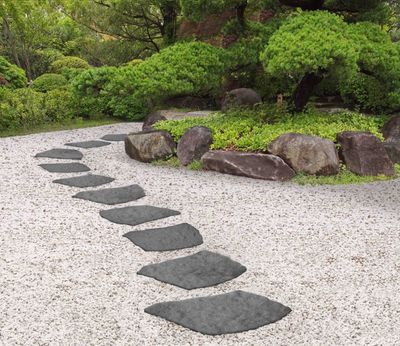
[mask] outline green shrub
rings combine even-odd
[[[55,73],[61,74],[62,73],[64,69],[86,69],[90,68],[90,65],[84,60],[78,57],[68,56],[67,56],[53,62],[50,67],[50,72]]]
[[[211,149],[235,149],[241,151],[265,151],[272,141],[283,134],[292,132],[323,137],[335,141],[337,133],[344,131],[369,131],[381,138],[380,129],[384,124],[388,117],[366,116],[357,113],[347,112],[331,115],[319,113],[312,109],[296,115],[283,114],[278,121],[274,121],[275,113],[262,107],[256,111],[241,109],[235,109],[225,114],[220,113],[204,118],[192,118],[176,121],[163,121],[156,124],[156,128],[169,131],[177,142],[186,130],[194,126],[206,126],[212,130],[214,141]]]
[[[0,130],[4,130],[16,128],[28,128],[37,125],[46,121],[46,114],[44,104],[44,94],[35,91],[29,88],[22,88],[14,91],[2,90],[0,96]]]
[[[31,88],[23,88],[12,91],[5,88],[0,88],[0,131],[15,129],[28,129],[49,122],[57,122],[63,120],[72,118],[76,114],[74,109],[72,96],[67,89],[57,89],[50,91],[46,94],[36,91]]]
[[[119,68],[115,78],[107,85],[106,90],[111,96],[110,106],[114,116],[126,119],[135,120],[143,119],[155,105],[160,103],[166,99],[175,96],[186,95],[207,96],[217,94],[220,90],[223,82],[225,54],[223,50],[204,43],[196,42],[181,43],[171,46],[152,56],[139,65]]]
[[[66,78],[62,75],[58,74],[47,73],[42,75],[33,81],[32,86],[34,90],[41,92],[46,92],[66,86],[68,82]]]
[[[46,93],[44,108],[45,106],[46,118],[46,122],[61,122],[65,120],[69,120],[77,116],[78,110],[75,100],[71,92],[67,89],[55,89],[50,91]]]
[[[65,56],[61,52],[55,49],[47,48],[48,49],[38,50],[34,51],[32,59],[31,66],[33,74],[37,77],[49,72],[50,67],[52,63],[58,60],[63,58]]]
[[[342,85],[341,89],[342,97],[347,104],[355,106],[361,110],[367,112],[384,112],[396,109],[396,107],[400,104],[399,93],[397,97],[387,89],[387,87],[373,76],[363,74],[359,73]]]
[[[102,67],[100,68],[94,68],[86,70],[77,76],[72,82],[72,87],[73,93],[79,105],[80,111],[80,115],[86,117],[102,115],[109,115],[110,110],[108,105],[110,101],[110,94],[105,91],[105,87],[113,80],[117,72],[117,68],[113,67]]]
[[[11,63],[7,61],[4,57],[0,56],[0,75],[6,82],[5,86],[11,88],[22,88],[27,86],[27,78],[25,74],[24,70]]]

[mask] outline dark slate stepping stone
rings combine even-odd
[[[79,163],[59,163],[55,164],[44,164],[38,165],[41,167],[50,172],[55,173],[72,173],[85,172],[90,171],[90,168],[83,164]]]
[[[124,141],[127,136],[127,134],[109,134],[102,137],[100,138],[103,140],[108,141],[112,141],[116,142],[120,141]]]
[[[145,230],[143,231],[129,232],[123,236],[131,240],[136,245],[147,251],[167,251],[178,250],[197,246],[203,244],[203,239],[199,231],[195,228],[187,223],[177,225],[163,228]]]
[[[149,206],[132,206],[134,207],[129,207],[113,209],[109,210],[104,210],[100,212],[101,217],[118,224],[124,224],[134,226],[144,223],[177,215],[180,215],[180,212],[168,209]]]
[[[47,158],[62,159],[81,160],[83,156],[83,155],[80,151],[72,149],[54,149],[39,153],[34,157],[42,158],[40,157]]]
[[[279,303],[262,296],[242,291],[236,291],[227,294],[176,301],[155,304],[145,309],[145,312],[178,324],[182,326],[201,333],[209,335],[219,335],[243,332],[256,329],[278,321],[285,317],[291,312],[290,308]]]
[[[239,263],[232,260],[228,257],[207,251],[202,251],[193,255],[163,262],[158,264],[149,265],[142,268],[137,274],[151,277],[162,282],[171,284],[188,290],[213,286],[233,279],[239,276],[245,272],[246,268]]]
[[[70,146],[77,147],[86,149],[93,148],[97,148],[107,146],[111,144],[112,143],[101,141],[94,140],[92,141],[88,141],[72,143],[68,143],[65,145]]]
[[[114,178],[106,177],[107,176],[93,175],[89,174],[89,175],[80,176],[69,178],[55,180],[52,182],[56,183],[73,187],[84,188],[91,187],[95,187],[109,183],[115,180]]]
[[[129,186],[116,188],[111,188],[94,191],[87,191],[81,192],[73,196],[73,198],[79,198],[84,200],[88,200],[93,202],[111,205],[119,204],[137,200],[145,196],[144,190],[138,185],[133,185]]]

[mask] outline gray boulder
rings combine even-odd
[[[222,111],[227,111],[230,107],[235,106],[246,106],[251,107],[257,104],[263,102],[260,96],[257,92],[252,89],[246,88],[239,88],[226,93],[225,97],[222,102]]]
[[[393,163],[397,164],[400,163],[400,138],[398,139],[396,139],[388,140],[384,142],[384,146],[389,156]]]
[[[125,139],[125,150],[130,158],[143,162],[150,162],[156,160],[167,158],[175,153],[176,145],[171,135],[165,131],[146,131],[142,132],[129,134]]]
[[[382,142],[374,135],[368,132],[342,132],[337,135],[337,139],[341,147],[343,158],[349,170],[361,176],[375,176],[380,175],[393,176],[395,173],[394,166]]]
[[[154,125],[160,121],[166,120],[168,119],[157,112],[155,112],[146,117],[143,124],[142,130],[145,131],[149,131],[154,130],[153,124]]]
[[[385,139],[388,140],[393,139],[400,140],[400,115],[395,115],[385,124],[382,130]]]
[[[197,126],[187,130],[181,138],[178,144],[177,150],[177,154],[178,158],[182,164],[186,166],[196,160],[200,160],[203,155],[208,152],[212,143],[212,133],[210,129],[206,127],[202,126]]]
[[[258,179],[277,181],[284,181],[292,179],[295,175],[295,172],[279,157],[272,155],[257,153],[250,153],[231,151],[208,151],[201,159],[204,169],[216,171],[223,173],[248,177]]]
[[[337,151],[335,145],[332,141],[318,137],[293,133],[289,133],[280,136],[269,145],[268,150],[271,154],[281,157],[288,164],[297,172],[301,172],[314,175],[324,175],[326,176],[338,174],[340,169],[338,152]]]

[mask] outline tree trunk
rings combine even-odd
[[[303,111],[309,100],[312,95],[315,88],[324,78],[322,73],[307,73],[303,78],[295,90],[292,96],[292,101],[293,107],[296,112],[300,112]]]
[[[19,59],[15,41],[8,21],[4,16],[3,21],[3,34],[5,41],[8,45],[13,57],[14,62],[17,66],[21,68],[23,67]]]
[[[177,9],[173,4],[171,5],[166,5],[160,9],[162,13],[163,19],[163,24],[162,33],[165,43],[170,44],[174,43],[176,41],[177,27]]]
[[[241,4],[236,7],[237,18],[240,25],[243,30],[245,26],[245,11],[248,5],[248,1],[246,0],[244,0]]]

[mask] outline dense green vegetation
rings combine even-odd
[[[292,132],[318,136],[336,141],[336,134],[343,131],[369,131],[382,138],[380,130],[388,117],[383,116],[371,116],[367,117],[358,113],[346,112],[330,115],[318,112],[313,109],[309,109],[300,114],[294,115],[284,111],[280,111],[277,117],[277,109],[261,107],[257,110],[235,109],[225,114],[221,113],[205,118],[189,118],[177,121],[163,121],[156,124],[157,128],[169,131],[178,141],[186,130],[194,126],[206,126],[213,131],[213,149],[236,149],[242,151],[266,151],[267,146],[275,139],[283,134]]]

